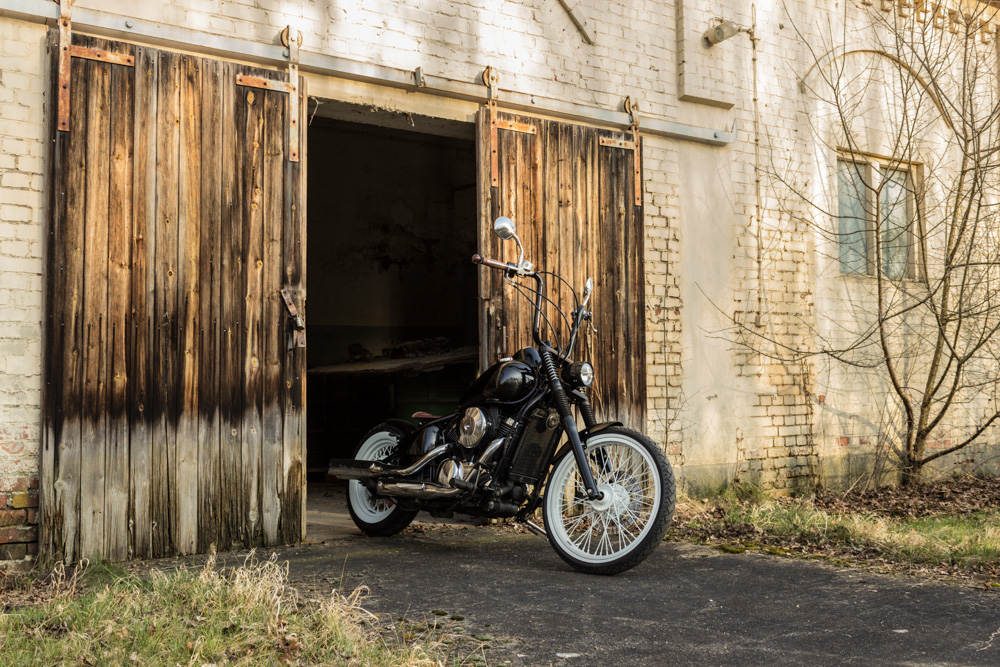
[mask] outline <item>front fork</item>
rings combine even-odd
[[[567,394],[561,382],[551,354],[548,350],[543,350],[542,355],[543,362],[556,402],[556,406],[561,418],[562,423],[574,453],[589,501],[603,499],[603,493],[598,489],[590,467]]]

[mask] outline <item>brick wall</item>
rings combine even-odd
[[[0,562],[30,560],[37,551],[38,459],[40,436],[42,284],[42,248],[44,121],[43,89],[46,84],[44,48],[45,26],[0,18]]]

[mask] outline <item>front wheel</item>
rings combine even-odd
[[[417,515],[417,511],[404,509],[391,499],[375,497],[361,481],[352,480],[348,481],[348,508],[352,519],[358,528],[367,535],[381,537],[394,535],[406,528]],[[385,461],[391,459],[396,454],[399,441],[406,433],[405,427],[412,431],[412,426],[403,422],[384,422],[373,429],[364,437],[354,456],[356,460]]]
[[[610,427],[589,437],[583,444],[596,483],[603,496],[600,500],[589,501],[573,450],[569,450],[557,461],[549,479],[544,498],[544,522],[549,541],[560,557],[576,569],[591,574],[611,575],[630,569],[646,558],[663,538],[671,522],[675,507],[675,483],[671,466],[662,452],[648,437],[636,431],[620,427]]]

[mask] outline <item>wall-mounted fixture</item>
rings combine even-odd
[[[712,46],[735,36],[741,31],[741,27],[735,21],[721,21],[720,23],[710,28],[703,34],[703,38],[707,46]]]

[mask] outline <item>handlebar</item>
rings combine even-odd
[[[478,254],[474,254],[471,260],[473,264],[484,264],[484,265],[503,270],[512,269],[517,269],[513,264],[506,264],[497,260],[486,258]]]

